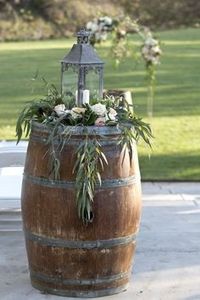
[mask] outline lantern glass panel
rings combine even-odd
[[[100,98],[99,83],[99,74],[94,70],[90,70],[86,76],[85,89],[89,90],[90,100],[90,101],[95,99],[99,99]]]
[[[72,68],[68,68],[70,69],[65,70],[62,75],[62,93],[64,97],[64,99],[70,98],[75,101],[76,97],[77,85],[78,79],[78,75]]]

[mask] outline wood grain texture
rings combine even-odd
[[[27,251],[32,283],[37,288],[55,294],[88,297],[93,297],[121,292],[128,283],[135,246],[135,241],[126,238],[138,233],[141,211],[141,188],[136,146],[133,144],[133,158],[131,162],[128,153],[126,153],[124,163],[122,163],[123,155],[120,148],[116,143],[119,133],[115,129],[111,128],[106,137],[101,137],[104,152],[109,162],[102,174],[103,181],[112,180],[116,183],[118,179],[135,178],[134,183],[125,180],[121,187],[113,184],[96,188],[93,206],[94,218],[93,222],[86,225],[78,218],[73,183],[75,176],[72,172],[76,157],[75,153],[77,146],[84,137],[80,134],[73,134],[69,143],[65,145],[60,156],[61,166],[60,181],[65,182],[72,182],[72,187],[58,185],[59,181],[49,180],[50,154],[47,143],[45,143],[48,133],[44,126],[33,127],[26,156],[25,173],[22,188],[22,211]],[[97,246],[92,249],[80,246],[85,243],[89,242],[97,242]],[[75,248],[66,246],[69,241],[77,241],[79,246]],[[105,240],[105,247],[99,246]],[[44,180],[48,180],[48,185],[44,182]],[[113,247],[112,241],[116,241]],[[117,244],[118,240],[122,242]]]

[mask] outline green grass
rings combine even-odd
[[[158,75],[154,108],[154,116],[152,120],[146,118],[146,95],[145,74],[142,63],[135,64],[130,58],[123,62],[118,69],[115,69],[113,61],[108,57],[108,43],[98,48],[98,53],[105,61],[105,88],[129,89],[133,92],[136,111],[152,123],[155,137],[152,152],[143,145],[139,145],[139,153],[142,178],[148,180],[200,180],[200,64],[200,29],[182,29],[180,30],[167,31],[156,34],[162,42],[163,54],[162,63],[158,68]],[[72,40],[5,43],[0,44],[0,63],[1,69],[0,92],[0,139],[14,139],[15,134],[14,129],[17,116],[25,102],[35,98],[41,91],[41,83],[30,80],[37,70],[50,82],[56,83],[59,88],[60,72],[59,62],[71,46]],[[135,41],[139,40],[134,36]]]

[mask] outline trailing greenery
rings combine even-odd
[[[125,156],[125,152],[127,148],[130,158],[130,163],[132,160],[133,152],[133,146],[132,146],[134,142],[138,142],[141,137],[145,143],[151,148],[151,140],[153,137],[152,131],[150,126],[151,125],[141,120],[143,119],[142,118],[138,118],[130,109],[130,107],[127,102],[128,110],[124,112],[123,112],[121,117],[122,117],[121,125],[120,127],[122,131],[119,143],[122,147],[122,151],[124,152],[124,158]],[[124,113],[126,115],[128,113],[129,117],[127,118],[124,117]],[[129,120],[128,122],[126,121]]]
[[[153,138],[153,134],[150,125],[142,120],[142,118],[137,116],[134,112],[131,105],[125,100],[123,100],[123,106],[118,106],[120,107],[116,109],[118,113],[119,119],[119,124],[121,125],[122,131],[122,138],[123,140],[122,145],[126,144],[127,146],[134,141],[138,142],[141,137],[145,143],[150,147],[151,147],[151,139]]]
[[[62,102],[62,99],[60,94],[56,88],[53,84],[49,85],[45,80],[45,82],[47,89],[47,95],[42,99],[29,102],[24,108],[19,115],[16,126],[16,128],[17,144],[21,140],[23,132],[25,133],[25,137],[28,137],[30,132],[30,125],[31,121],[36,121],[40,123],[47,122],[48,122],[48,117],[53,113],[53,109],[54,107]]]
[[[86,133],[85,139],[81,143],[77,149],[76,152],[77,157],[76,162],[74,166],[74,171],[76,175],[76,202],[78,210],[78,216],[85,222],[91,222],[93,218],[91,203],[93,202],[95,189],[95,185],[101,185],[101,172],[104,168],[104,164],[108,164],[107,160],[103,152],[101,145],[95,136],[91,140],[87,134]]]
[[[154,35],[149,28],[141,24],[135,19],[128,16],[122,16],[113,19],[105,16],[105,17],[96,18],[93,20],[87,23],[86,28],[90,33],[90,40],[93,46],[97,43],[101,43],[105,41],[110,37],[112,37],[112,45],[110,50],[110,56],[114,58],[116,66],[119,66],[123,62],[130,57],[133,59],[132,64],[138,64],[142,57],[142,64],[144,64],[146,70],[147,96],[147,113],[149,117],[153,117],[153,107],[155,87],[156,79],[157,67],[160,63],[160,58],[162,51],[160,47],[160,43]],[[138,57],[138,52],[136,49],[135,44],[131,43],[131,35],[135,34],[138,36],[140,42],[139,49],[140,54]],[[110,32],[113,34],[108,34]]]

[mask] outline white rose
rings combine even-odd
[[[106,112],[107,114],[106,106],[100,103],[97,104],[93,105],[92,104],[91,108],[93,112],[94,112],[99,116],[105,116]]]
[[[112,108],[110,108],[109,111],[109,115],[111,115],[115,117],[117,114],[116,110]]]
[[[81,114],[84,114],[86,109],[85,108],[75,107],[71,110],[71,114],[74,119],[75,119],[81,116]]]
[[[79,107],[75,107],[71,109],[73,110],[72,111],[75,113],[80,114],[84,114],[86,110],[87,109]]]
[[[56,106],[55,105],[54,110],[59,117],[63,115],[64,113],[65,115],[65,105],[64,104],[60,104]]]

